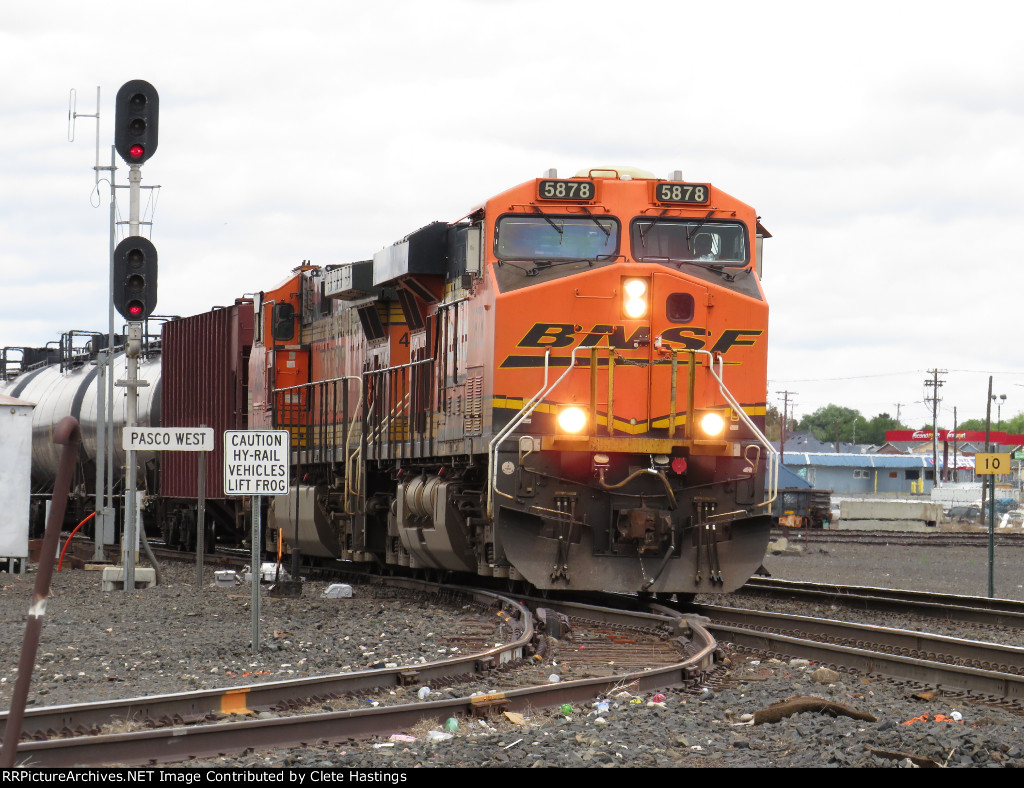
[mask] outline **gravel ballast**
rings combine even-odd
[[[913,767],[917,766],[982,767],[1024,766],[1024,719],[999,708],[938,693],[924,700],[916,688],[873,677],[828,672],[801,659],[776,661],[732,653],[729,679],[696,694],[666,691],[663,699],[614,693],[570,711],[536,710],[521,720],[499,716],[485,721],[462,719],[451,737],[440,741],[444,719],[420,726],[395,740],[352,741],[271,752],[243,753],[183,765],[210,767],[325,767],[412,768],[423,766],[498,767]],[[449,610],[357,586],[352,599],[322,599],[323,583],[306,583],[302,599],[263,598],[261,653],[251,654],[248,587],[193,587],[191,566],[166,566],[162,585],[133,593],[101,591],[99,573],[67,570],[54,576],[29,699],[36,706],[202,689],[436,659],[448,653],[441,637],[452,615]],[[987,552],[983,549],[829,545],[796,555],[766,556],[765,568],[777,578],[985,595],[987,585]],[[0,706],[9,705],[35,573],[0,576],[0,632],[6,645],[0,664]],[[996,558],[998,596],[1024,599],[1017,570],[1021,556],[1009,550]],[[772,705],[803,698],[822,699],[770,713]],[[557,672],[557,664],[543,667],[541,673]],[[728,605],[730,598],[702,598]]]

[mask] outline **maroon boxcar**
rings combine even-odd
[[[207,530],[211,546],[214,522],[235,530],[240,525],[235,503],[224,498],[223,486],[223,432],[247,428],[248,361],[253,339],[253,307],[251,299],[238,299],[233,306],[216,308],[209,312],[166,323],[162,331],[161,425],[165,427],[211,427],[215,433],[214,450],[207,454],[206,467]],[[168,543],[189,547],[194,546],[195,506],[198,495],[199,453],[168,451],[161,456],[160,501],[166,508],[161,521],[165,522],[164,536]]]

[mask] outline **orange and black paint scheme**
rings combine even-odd
[[[600,590],[662,595],[735,591],[763,560],[771,522],[768,510],[777,458],[764,436],[768,307],[759,279],[761,243],[768,236],[752,208],[711,185],[613,167],[531,180],[489,199],[459,221],[428,224],[367,260],[324,268],[302,265],[277,289],[264,293],[250,365],[250,424],[291,430],[294,464],[292,493],[275,501],[269,537],[307,554],[451,573],[483,575],[537,590]]]

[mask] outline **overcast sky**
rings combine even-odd
[[[4,3],[0,15],[0,346],[44,345],[66,330],[106,330],[109,184],[95,185],[96,121],[79,116],[68,142],[68,92],[77,90],[77,114],[93,114],[101,87],[100,159],[110,164],[116,90],[129,79],[148,79],[160,92],[159,150],[143,168],[143,184],[162,187],[143,203],[160,259],[158,314],[190,315],[273,286],[304,260],[323,265],[359,260],[432,220],[456,220],[488,196],[554,168],[563,176],[591,166],[628,165],[714,184],[755,207],[773,237],[766,245],[764,283],[771,307],[768,400],[780,406],[787,390],[798,418],[832,401],[872,416],[885,411],[917,428],[930,420],[928,370],[943,369],[939,426],[983,415],[990,374],[1005,417],[1024,411],[1024,353],[1019,339],[1024,198],[1024,44],[1017,5],[1009,2],[666,2],[443,0],[432,2],[237,2],[111,3],[53,0],[47,3]],[[128,218],[127,190],[119,195],[119,220]],[[127,168],[118,161],[117,183],[126,184]]]

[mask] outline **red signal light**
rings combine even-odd
[[[127,310],[130,318],[135,317],[141,317],[144,312],[144,307],[142,303],[138,301],[133,301],[128,304]]]
[[[141,159],[145,155],[145,150],[143,146],[138,144],[130,146],[128,153],[133,160]]]

